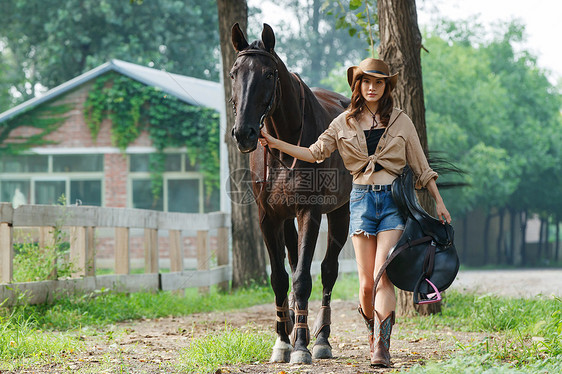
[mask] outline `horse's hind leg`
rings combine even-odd
[[[275,326],[278,337],[272,352],[270,362],[289,362],[291,352],[292,348],[289,337],[292,331],[293,323],[289,315],[289,311],[287,295],[289,284],[289,277],[284,267],[285,249],[282,225],[278,222],[272,220],[266,215],[260,224],[264,239],[269,255],[271,267],[271,284],[275,295],[276,313],[276,321]]]
[[[325,257],[321,265],[321,272],[323,288],[322,306],[316,318],[314,327],[312,333],[316,336],[316,340],[313,350],[313,358],[318,359],[332,358],[332,351],[328,340],[330,334],[331,314],[330,303],[332,290],[338,275],[338,257],[341,250],[347,239],[349,220],[349,202],[347,204],[328,214],[328,245]]]

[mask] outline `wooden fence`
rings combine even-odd
[[[0,203],[0,302],[6,300],[5,305],[13,304],[20,294],[26,292],[26,302],[32,304],[49,301],[58,295],[79,292],[91,292],[102,288],[128,292],[159,290],[174,290],[197,287],[204,292],[213,284],[227,290],[232,274],[232,267],[229,260],[230,216],[222,212],[203,214],[171,213],[148,210],[83,206],[67,206],[23,205],[15,209],[9,203]],[[51,274],[51,280],[13,284],[14,228],[39,227],[38,248],[54,250],[54,228],[57,224],[69,229],[70,261],[75,269],[70,278],[57,280],[56,271]],[[114,275],[96,275],[95,232],[96,228],[110,228],[114,230]],[[144,274],[131,274],[130,229],[144,229]],[[182,232],[196,232],[197,270],[184,270],[184,260]],[[170,272],[160,272],[158,238],[161,230],[168,231],[170,266]],[[327,227],[323,221],[311,270],[312,275],[320,274],[320,265],[327,246]],[[357,272],[351,241],[347,240],[340,256],[339,273]],[[216,254],[209,251],[209,233],[216,230],[217,240]],[[210,267],[210,258],[216,258],[216,266]]]
[[[23,205],[16,209],[10,204],[0,202],[0,301],[8,299],[7,304],[12,304],[23,291],[27,293],[27,303],[41,303],[50,300],[57,295],[78,292],[89,292],[103,288],[131,292],[146,290],[173,290],[197,287],[204,291],[216,284],[227,289],[232,273],[228,251],[230,216],[224,213],[195,214],[162,212],[147,210],[82,206],[67,206]],[[39,247],[53,250],[55,222],[69,229],[70,261],[75,269],[69,279],[58,279],[54,272],[50,280],[35,282],[13,283],[13,227],[39,227]],[[115,275],[95,275],[95,228],[114,228],[115,248]],[[144,274],[131,274],[129,236],[129,230],[144,229]],[[187,270],[183,268],[184,260],[182,240],[182,230],[196,231],[197,270]],[[167,230],[170,243],[170,273],[161,273],[159,267],[158,235],[159,230]],[[217,230],[217,253],[209,253],[209,230]],[[210,268],[210,256],[216,256],[217,266]]]

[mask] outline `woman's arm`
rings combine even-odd
[[[445,220],[448,223],[450,223],[452,219],[445,205],[437,187],[434,177],[427,183],[426,187],[435,200],[436,204],[437,217],[443,224]]]
[[[268,146],[271,148],[275,148],[300,160],[312,163],[316,162],[316,161],[308,147],[303,147],[291,144],[275,138],[273,137],[263,130],[261,130],[262,138],[259,138],[259,141],[262,146]]]

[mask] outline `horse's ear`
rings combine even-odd
[[[235,23],[232,28],[231,33],[231,38],[234,49],[238,52],[239,52],[247,48],[249,45],[238,23]]]
[[[274,49],[275,43],[275,37],[274,33],[272,29],[268,24],[264,23],[264,27],[262,33],[262,41],[267,51],[271,53]]]

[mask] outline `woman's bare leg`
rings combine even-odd
[[[369,318],[373,318],[373,290],[374,282],[373,273],[375,268],[375,264],[377,245],[377,238],[371,235],[367,236],[363,234],[352,235],[352,241],[355,253],[358,271],[359,283],[359,299],[364,315]]]
[[[396,304],[396,298],[393,285],[388,278],[385,271],[378,284],[375,301],[375,309],[377,312],[380,320],[386,318],[391,312],[395,310]],[[397,242],[402,234],[402,230],[389,230],[378,233],[376,241],[376,249],[373,278],[375,277],[384,263],[390,250]],[[374,286],[374,278],[372,288]]]

